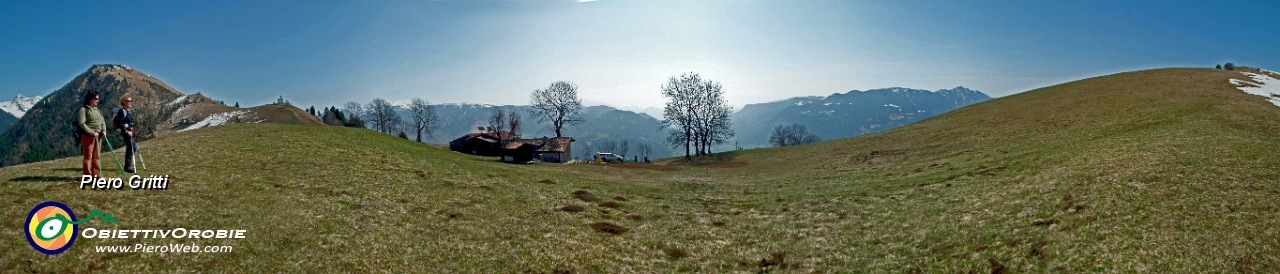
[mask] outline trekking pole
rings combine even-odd
[[[122,164],[121,164],[119,159],[106,136],[105,137],[105,133],[102,138],[107,145],[113,156],[113,160],[115,160],[115,161],[123,174],[126,178],[128,173],[124,171]]]
[[[138,158],[139,162],[142,166],[143,170],[146,170],[146,166],[145,161],[138,151],[136,143],[136,138],[132,140],[134,149],[134,155]]]

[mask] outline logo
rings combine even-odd
[[[27,226],[25,231],[28,240],[32,247],[41,252],[50,255],[58,254],[67,250],[76,239],[79,226],[76,217],[70,208],[58,202],[50,201],[39,204],[33,208],[26,219]]]
[[[53,201],[47,201],[34,207],[27,216],[25,233],[28,241],[34,249],[49,255],[59,254],[69,249],[78,237],[79,225],[96,217],[107,223],[120,224],[112,215],[103,213],[95,209],[82,219],[76,218],[74,212],[64,204]]]

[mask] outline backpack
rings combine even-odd
[[[72,120],[74,121],[69,121],[69,127],[72,138],[76,146],[82,146],[81,141],[80,133],[79,132],[79,128],[76,121]]]
[[[123,130],[124,125],[122,125],[124,116],[123,118],[121,114],[123,108],[117,108],[111,112],[112,128],[118,130]]]

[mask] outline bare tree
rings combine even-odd
[[[579,115],[583,105],[577,95],[577,86],[571,82],[563,81],[558,81],[551,84],[546,89],[538,89],[532,92],[531,97],[531,102],[534,116],[539,123],[546,122],[550,122],[552,125],[557,137],[563,137],[563,129],[567,126],[579,124],[583,121]]]
[[[672,129],[666,141],[675,146],[683,145],[686,159],[691,160],[691,148],[694,131],[694,122],[693,115],[697,100],[695,91],[701,79],[697,74],[685,74],[680,76],[669,77],[667,84],[662,86],[662,95],[669,100],[664,108],[664,118],[661,122]]]
[[[699,136],[700,147],[699,152],[703,155],[711,153],[711,146],[724,143],[734,136],[730,116],[733,110],[723,98],[721,89],[719,83],[712,83],[707,86],[706,94],[703,98],[704,114],[699,117]]]
[[[350,114],[346,117],[349,119],[367,120],[368,118],[367,114],[364,109],[364,105],[354,101],[346,103],[345,107]]]
[[[732,112],[732,106],[729,106],[724,98],[722,85],[716,82],[703,79],[696,73],[687,73],[682,75],[669,78],[668,83],[662,86],[662,95],[668,99],[667,105],[664,109],[664,119],[662,123],[672,130],[667,140],[670,144],[678,146],[682,144],[685,148],[686,159],[691,159],[693,154],[702,155],[710,153],[710,146],[726,142],[733,134],[729,116]]]
[[[377,131],[390,134],[394,132],[402,124],[402,120],[389,102],[381,98],[374,98],[366,107],[367,115]]]
[[[497,107],[493,107],[494,112],[490,117],[488,121],[488,126],[487,130],[495,133],[505,129],[507,120],[506,115],[508,113]]]
[[[499,139],[499,147],[505,146],[506,142],[506,136],[503,136],[502,131],[506,128],[506,124],[508,121],[506,115],[507,113],[498,107],[494,107],[494,113],[490,117],[488,122],[489,124],[487,130],[491,132]]]
[[[409,109],[413,120],[413,128],[416,133],[416,142],[423,142],[423,134],[429,135],[434,128],[438,126],[438,118],[436,115],[434,107],[428,102],[420,98],[414,98],[409,105]]]
[[[521,129],[522,124],[522,120],[520,115],[514,109],[507,114],[507,126],[509,133],[510,131],[511,137],[509,138],[517,138],[519,130]]]
[[[520,115],[516,113],[516,110],[511,110],[507,115],[507,132],[511,132],[508,137],[513,141],[518,140],[520,135],[520,131],[521,125],[526,124],[523,122],[521,122]]]
[[[814,134],[808,132],[805,126],[798,124],[785,125],[787,126],[779,125],[775,127],[770,137],[770,143],[775,146],[779,147],[811,143],[820,141],[820,139]]]

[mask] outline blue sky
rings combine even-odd
[[[585,102],[634,109],[662,106],[659,88],[667,77],[693,71],[724,84],[730,104],[739,105],[813,95],[898,86],[935,90],[963,85],[998,97],[1066,81],[1130,70],[1164,67],[1207,67],[1226,62],[1280,70],[1280,1],[638,1],[604,0],[585,3],[558,1],[16,1],[0,2],[0,101],[19,95],[44,95],[56,89],[95,63],[122,63],[156,77],[186,93],[202,92],[223,101],[252,105],[267,103],[282,95],[301,106],[329,106],[379,97],[398,102],[418,96],[435,103],[527,104],[530,92],[558,80],[575,81]]]

